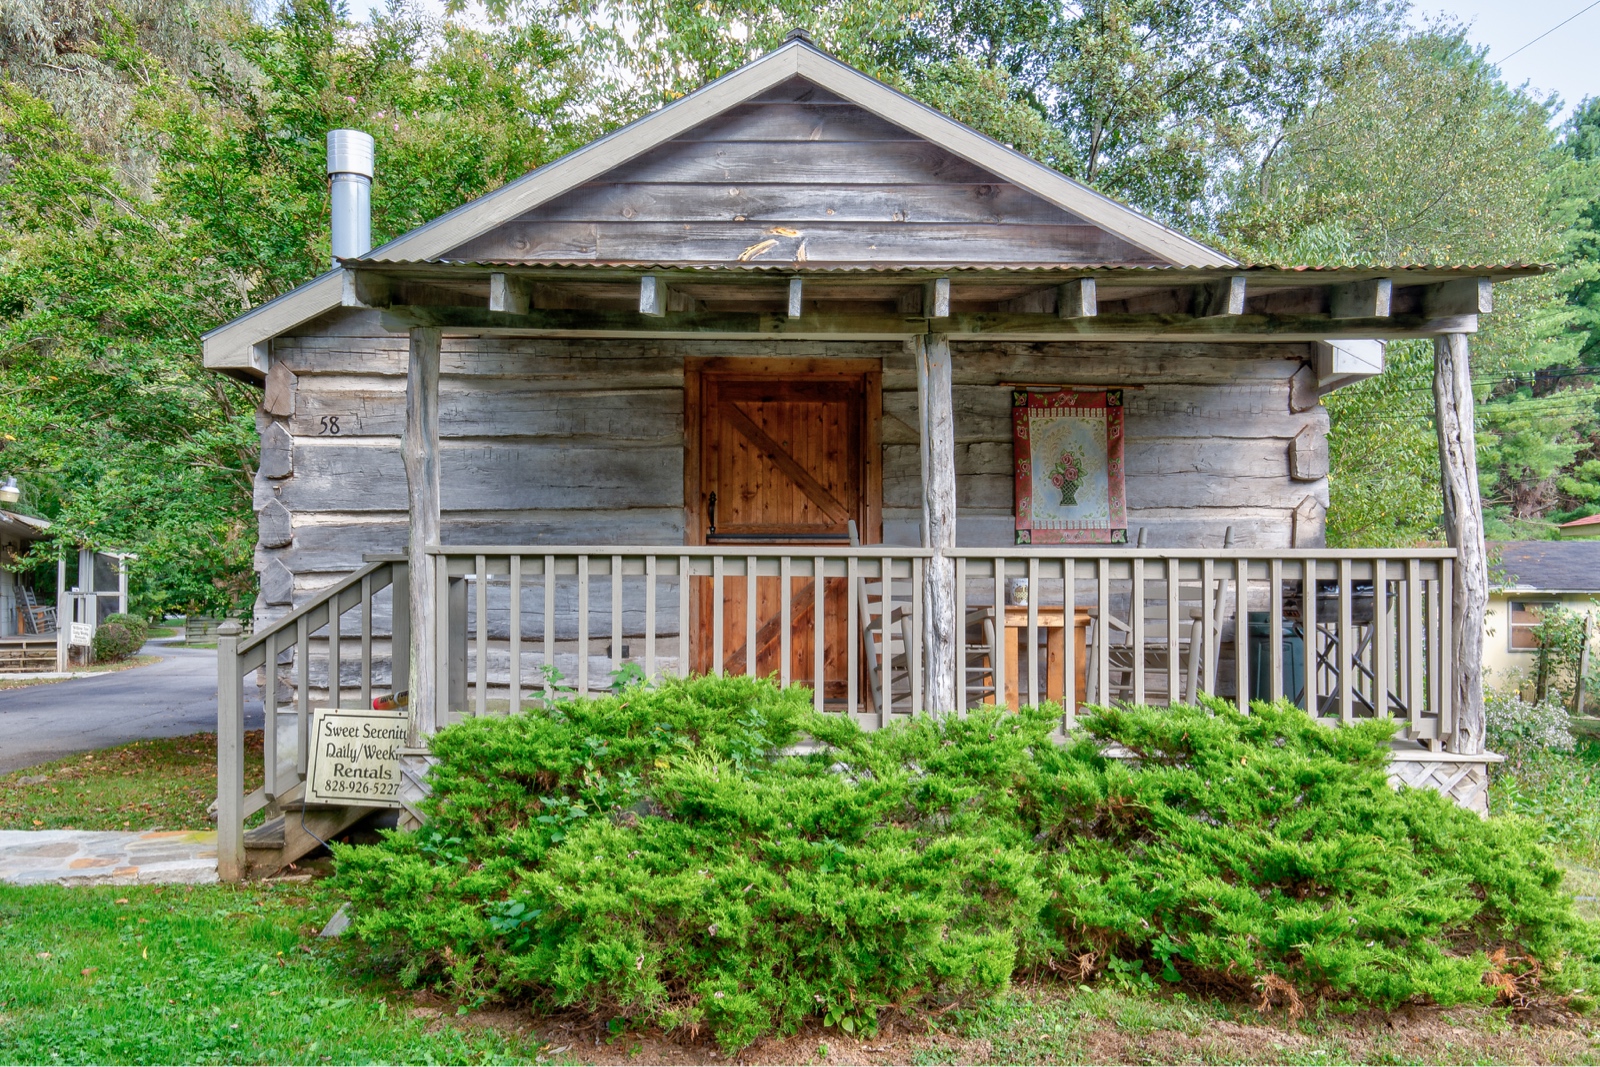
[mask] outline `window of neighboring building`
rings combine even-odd
[[[1529,651],[1539,648],[1535,631],[1543,611],[1557,607],[1558,603],[1554,601],[1510,601],[1509,606],[1510,623],[1509,628],[1509,650],[1514,651]]]

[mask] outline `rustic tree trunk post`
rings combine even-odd
[[[436,578],[433,561],[425,549],[440,542],[439,438],[439,384],[440,330],[421,327],[410,329],[410,350],[406,397],[407,410],[402,446],[408,488],[409,522],[407,548],[409,579],[410,648],[409,699],[413,728],[422,738],[432,734],[439,727],[436,718],[436,638],[439,624],[434,611]]]
[[[924,592],[923,632],[927,711],[942,712],[958,710],[957,680],[962,639],[955,613],[956,598],[954,561],[944,553],[956,545],[955,446],[954,438],[951,357],[947,335],[931,334],[919,338],[914,346],[917,359],[923,496],[923,546],[934,551],[928,562]]]
[[[1484,749],[1485,721],[1482,679],[1483,638],[1488,589],[1483,513],[1479,491],[1474,424],[1474,405],[1466,334],[1452,333],[1435,337],[1435,364],[1433,384],[1444,509],[1444,524],[1449,545],[1458,551],[1452,591],[1452,632],[1444,638],[1450,642],[1453,677],[1445,679],[1449,702],[1454,710],[1454,726],[1446,740],[1452,752],[1478,754]]]

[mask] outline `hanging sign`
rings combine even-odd
[[[306,796],[308,802],[373,807],[400,807],[400,753],[407,741],[410,713],[324,708],[317,708],[313,713]]]
[[[1015,484],[1015,527],[1017,544],[1127,543],[1127,529],[1123,447],[1123,390],[1066,389],[1045,391],[1018,389],[1013,392]]]

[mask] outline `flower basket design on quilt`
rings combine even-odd
[[[1020,544],[1127,543],[1127,530],[1123,454],[1123,391],[1065,389],[1053,391],[1013,390],[1016,543]]]

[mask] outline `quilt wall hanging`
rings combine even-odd
[[[1013,390],[1013,431],[1015,474],[1015,524],[1017,544],[1125,544],[1128,538],[1124,481],[1123,390],[1062,389],[1055,391]]]

